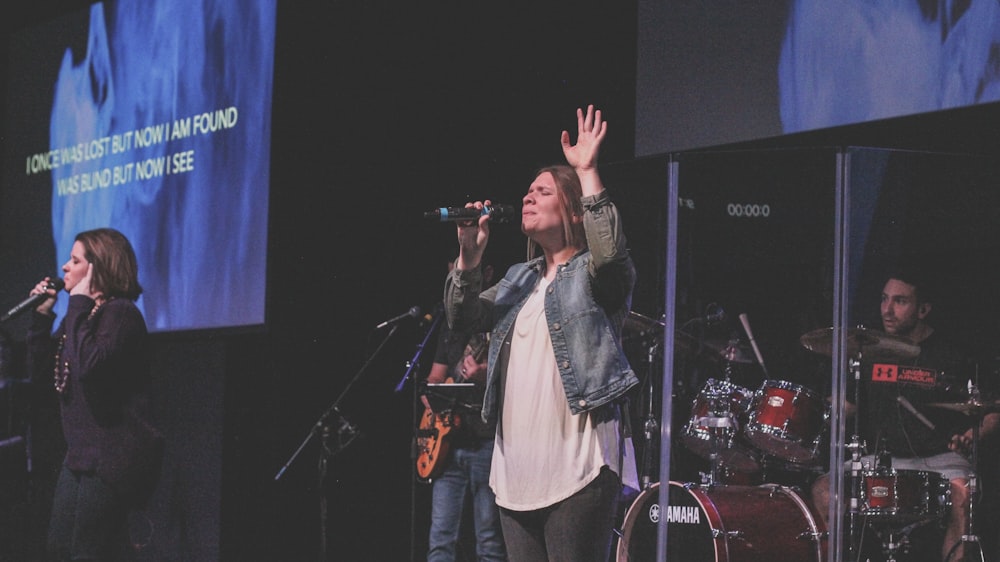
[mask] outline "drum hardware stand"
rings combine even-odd
[[[644,390],[647,394],[646,399],[646,417],[643,427],[643,446],[641,466],[636,466],[642,490],[646,490],[652,486],[653,458],[653,443],[659,441],[659,430],[660,426],[653,410],[654,406],[654,388],[653,367],[656,355],[660,350],[660,342],[664,327],[663,316],[658,320],[645,316],[634,311],[630,311],[626,318],[623,330],[637,336],[642,343],[647,346],[646,386]]]
[[[949,552],[946,558],[946,562],[950,562],[960,546],[970,543],[976,544],[980,562],[985,562],[985,554],[978,535],[976,533],[975,516],[975,505],[978,500],[978,445],[980,438],[980,428],[986,412],[982,407],[971,407],[967,412],[973,419],[972,429],[973,433],[972,445],[970,462],[972,469],[968,477],[968,485],[969,493],[966,526],[966,532]],[[969,405],[981,404],[981,397],[977,386],[969,382]],[[967,553],[963,552],[963,559],[968,559]]]
[[[883,552],[887,557],[885,562],[897,562],[896,553],[908,553],[909,547],[908,532],[891,530],[886,533],[886,538],[883,539]]]
[[[851,452],[851,493],[849,500],[848,513],[849,517],[848,528],[849,538],[848,553],[849,559],[853,560],[857,558],[860,551],[859,528],[861,478],[862,466],[861,459],[865,445],[860,436],[860,420],[861,414],[860,391],[861,366],[862,362],[862,353],[859,349],[857,358],[850,359],[849,366],[855,382],[854,391],[854,402],[856,410],[853,422],[853,433],[850,441],[846,446]]]
[[[723,373],[724,371],[724,380],[727,382],[732,382],[732,376],[734,371],[733,366],[738,350],[739,339],[737,337],[729,338],[726,348],[722,352],[724,363]]]
[[[326,486],[330,459],[343,450],[361,434],[358,428],[345,416],[339,411],[339,405],[352,387],[361,377],[396,331],[399,324],[394,324],[389,332],[372,354],[349,382],[331,406],[319,417],[298,447],[273,478],[275,482],[281,479],[287,470],[295,461],[311,440],[318,435],[320,443],[320,454],[318,470],[318,485],[320,521],[320,562],[327,562],[328,516]],[[331,445],[331,428],[336,425],[336,441]],[[335,422],[331,423],[330,418],[335,415]]]
[[[905,554],[909,552],[909,533],[918,525],[914,524],[898,529],[891,526],[884,530],[875,531],[881,540],[883,552],[887,557],[885,562],[897,562],[896,554],[901,553]],[[880,436],[875,449],[875,468],[876,474],[889,474],[892,469],[891,455],[887,449],[885,436]]]
[[[719,484],[724,484],[723,474],[722,443],[731,428],[735,428],[733,433],[738,432],[738,422],[728,415],[722,416],[709,415],[699,419],[697,422],[711,429],[711,434],[709,458],[710,464],[710,472],[703,478],[702,485],[709,487]],[[710,402],[709,413],[719,412],[717,404],[718,397],[714,397]]]
[[[709,487],[726,483],[726,472],[721,452],[724,448],[723,443],[738,434],[740,429],[738,420],[734,418],[727,402],[724,409],[718,400],[729,400],[728,395],[712,397],[709,402],[708,413],[713,414],[724,411],[725,415],[710,415],[699,419],[699,423],[712,429],[712,436],[709,455],[710,465],[710,472],[703,480],[702,485]],[[723,352],[724,364],[724,381],[731,384],[735,361],[738,351],[739,338],[734,335]]]
[[[643,490],[649,489],[652,485],[653,459],[652,454],[654,439],[659,437],[659,424],[654,413],[654,401],[653,366],[656,353],[659,349],[659,343],[652,337],[647,352],[647,390],[646,417],[643,427],[644,433],[644,442],[642,472],[640,483]]]

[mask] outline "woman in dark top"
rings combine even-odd
[[[151,424],[147,392],[149,384],[149,350],[146,323],[135,302],[142,290],[138,281],[136,257],[130,243],[119,231],[105,228],[78,233],[68,261],[61,267],[69,301],[65,317],[53,335],[54,316],[52,309],[58,294],[45,277],[30,293],[50,295],[36,308],[28,335],[29,367],[34,381],[57,391],[67,452],[56,485],[47,546],[52,560],[107,560],[124,541],[128,509],[147,498],[159,468],[161,439]]]

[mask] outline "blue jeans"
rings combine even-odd
[[[495,497],[489,486],[489,477],[494,441],[482,441],[476,448],[454,448],[444,471],[433,483],[431,525],[429,539],[428,562],[451,562],[455,560],[463,509],[466,493],[471,493],[475,531],[477,556],[480,561],[507,561]]]

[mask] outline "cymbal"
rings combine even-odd
[[[941,403],[928,403],[927,406],[930,407],[949,410],[970,416],[979,417],[988,413],[1000,412],[1000,401],[987,401],[985,402],[971,399],[963,402]]]
[[[625,320],[623,328],[625,333],[631,335],[652,335],[662,333],[665,323],[631,310]]]
[[[681,353],[687,356],[692,356],[698,353],[700,348],[700,345],[696,337],[682,331],[675,331],[674,338],[674,348],[676,352]]]
[[[920,352],[920,347],[905,338],[866,328],[852,328],[847,330],[846,339],[846,346],[848,355],[856,355],[860,353],[865,357],[870,359],[875,358],[885,360],[895,359],[899,360],[916,358]],[[833,327],[815,330],[802,335],[799,342],[808,350],[832,357],[833,339]]]
[[[635,338],[643,338],[649,336],[658,336],[662,334],[665,327],[664,321],[654,319],[634,311],[630,311],[623,324],[623,339],[629,341]],[[675,331],[675,349],[686,354],[692,354],[697,353],[699,345],[694,337],[681,331]]]
[[[722,341],[710,340],[702,341],[683,331],[675,331],[674,346],[679,352],[689,355],[696,355],[708,352],[710,359],[727,360],[738,363],[752,363],[754,359],[749,348],[741,344],[730,345],[729,341]],[[630,311],[623,324],[623,339],[628,340],[650,336],[661,335],[666,325],[663,321],[654,319],[634,311]]]
[[[752,350],[747,346],[741,343],[736,342],[716,340],[708,340],[704,342],[704,347],[712,352],[714,356],[723,361],[728,361],[734,363],[744,363],[749,364],[755,361]]]

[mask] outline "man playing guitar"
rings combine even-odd
[[[489,345],[488,333],[459,333],[442,326],[439,334],[434,362],[426,381],[431,384],[459,382],[475,384],[472,409],[457,404],[449,410],[432,411],[426,396],[422,397],[426,409],[421,421],[417,441],[417,475],[432,482],[432,509],[427,562],[454,562],[457,558],[466,496],[471,495],[476,542],[476,559],[483,561],[507,560],[494,494],[488,485],[496,426],[482,421],[480,411],[486,376],[486,357]],[[487,265],[484,269],[484,277],[492,271]]]

